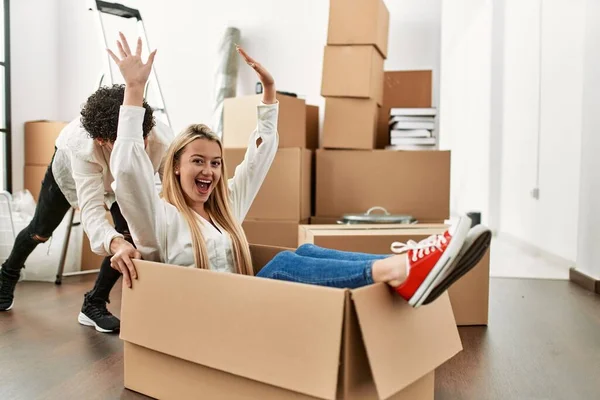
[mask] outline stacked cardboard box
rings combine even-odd
[[[24,127],[25,135],[25,154],[24,185],[25,189],[29,190],[37,203],[42,181],[53,156],[55,147],[55,142],[62,129],[66,126],[67,122],[58,121],[39,120],[26,122]]]
[[[312,213],[313,193],[313,150],[318,147],[318,107],[306,104],[305,100],[277,93],[279,104],[278,131],[279,135],[279,149],[267,176],[243,224],[249,243],[289,247],[297,247],[299,224],[307,222]],[[226,99],[224,105],[224,124],[223,139],[226,167],[230,178],[234,175],[236,167],[243,161],[250,135],[256,127],[256,107],[259,103],[262,95],[253,95]]]
[[[378,108],[383,102],[383,85],[384,61],[387,56],[389,24],[389,12],[382,0],[360,0],[349,2],[342,0],[330,0],[328,36],[324,54],[321,95],[326,98],[322,148],[363,149],[384,148],[384,137],[377,137]]]

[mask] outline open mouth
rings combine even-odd
[[[203,195],[208,194],[210,186],[211,186],[212,182],[211,180],[201,179],[196,179],[195,181],[196,187],[199,193]]]

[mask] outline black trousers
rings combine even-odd
[[[53,175],[51,162],[43,179],[38,201],[33,219],[17,236],[11,253],[2,266],[2,275],[8,278],[18,279],[20,272],[29,256],[39,244],[43,242],[40,238],[47,239],[51,236],[71,207],[58,185]],[[108,301],[110,292],[121,275],[120,272],[110,267],[110,257],[105,257],[100,267],[100,271],[92,291],[87,294],[92,299]],[[128,228],[127,223],[121,213],[117,203],[115,201],[110,210],[117,232],[123,234],[128,241],[133,244]]]

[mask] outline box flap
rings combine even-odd
[[[282,251],[289,250],[294,250],[290,248],[263,245],[255,244],[250,244],[250,250],[252,259],[253,267],[255,274],[271,260],[277,254]]]
[[[121,338],[126,341],[192,362],[290,390],[326,399],[334,399],[336,395],[345,291],[336,289],[233,274],[188,268],[135,260],[138,277],[131,289],[123,289],[121,319]]]
[[[362,335],[374,380],[380,398],[387,398],[423,377],[462,350],[462,346],[447,293],[431,304],[414,309],[407,302],[383,284],[376,284],[352,291],[352,298],[355,305]]]

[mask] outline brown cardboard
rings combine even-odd
[[[296,147],[313,149],[318,147],[318,127],[316,132],[317,138],[313,137],[315,133],[314,129],[307,129],[307,107],[305,100],[277,93],[277,98],[279,105],[278,123],[279,143],[279,148],[291,148]],[[257,111],[256,106],[261,102],[262,94],[236,97],[225,99],[224,104],[223,137],[223,145],[227,148],[247,148],[249,138],[257,125]],[[311,109],[311,116],[314,111]]]
[[[447,229],[445,225],[439,224],[420,224],[401,227],[394,225],[368,225],[363,227],[356,225],[299,225],[299,244],[310,243],[322,247],[345,251],[351,251],[375,254],[391,254],[390,246],[394,241],[405,242],[409,240],[419,241],[432,235],[440,233]],[[458,281],[448,290],[457,326],[480,325],[487,325],[488,321],[490,249],[477,266]]]
[[[319,107],[314,105],[306,105],[306,128],[307,130],[306,135],[307,139],[306,144],[306,148],[311,149],[317,149],[319,146]]]
[[[324,124],[323,133],[323,148],[336,149],[374,149],[377,144],[376,131],[377,133],[378,111],[377,101],[370,99],[340,98],[330,97],[326,99]]]
[[[31,121],[25,122],[24,129],[25,153],[25,165],[41,165],[48,166],[52,159],[55,148],[55,142],[61,131],[67,124],[67,122],[57,121],[40,120],[38,121]]]
[[[433,371],[462,349],[447,294],[430,305],[414,309],[384,284],[377,284],[354,290],[339,289],[188,268],[135,260],[138,277],[132,289],[123,290],[120,337],[125,341],[124,366],[125,387],[156,398],[173,399],[197,398],[199,392],[205,398],[226,399],[347,399],[351,398],[370,399],[433,399]],[[250,246],[255,268],[259,269],[281,249],[261,246]],[[162,323],[156,324],[156,315],[161,315]]]
[[[378,113],[377,132],[376,136],[377,138],[376,149],[383,149],[390,144],[390,130],[389,123],[391,108],[384,105],[378,109]]]
[[[373,99],[381,106],[383,99],[383,69],[384,59],[374,46],[326,46],[324,52],[323,70],[321,95],[325,97],[348,97]]]
[[[327,43],[329,45],[374,45],[385,59],[387,58],[388,48],[389,24],[389,11],[382,0],[355,0],[351,1],[343,0],[330,0],[329,21]]]
[[[42,183],[43,180],[49,165],[47,164],[45,165],[25,165],[24,170],[24,188],[28,190],[32,195],[35,201],[38,201]]]
[[[312,187],[311,183],[312,165],[312,151],[298,148],[280,148],[277,153],[266,177],[245,219],[301,221],[308,219],[311,214],[311,205]],[[235,169],[244,158],[247,149],[224,149],[226,167],[230,178],[234,175]]]
[[[101,264],[104,259],[104,257],[96,254],[91,250],[91,246],[87,234],[83,230],[82,250],[81,261],[81,265],[80,269],[83,271],[90,270],[96,270],[100,268]],[[111,213],[108,210],[106,213],[106,218],[113,227],[114,225]]]
[[[390,108],[427,108],[432,107],[432,70],[416,70],[414,71],[385,71],[384,75],[383,106]]]
[[[296,222],[294,221],[280,221],[258,220],[252,220],[246,219],[243,223],[243,227],[248,241],[254,244],[293,248],[298,247],[298,228],[300,224],[306,224],[307,221]]]
[[[363,213],[373,206],[383,207],[391,214],[408,214],[420,221],[442,222],[449,218],[450,194],[450,151],[398,151],[376,150],[369,151],[331,150],[316,150],[316,215],[322,217],[337,217],[351,213]]]

